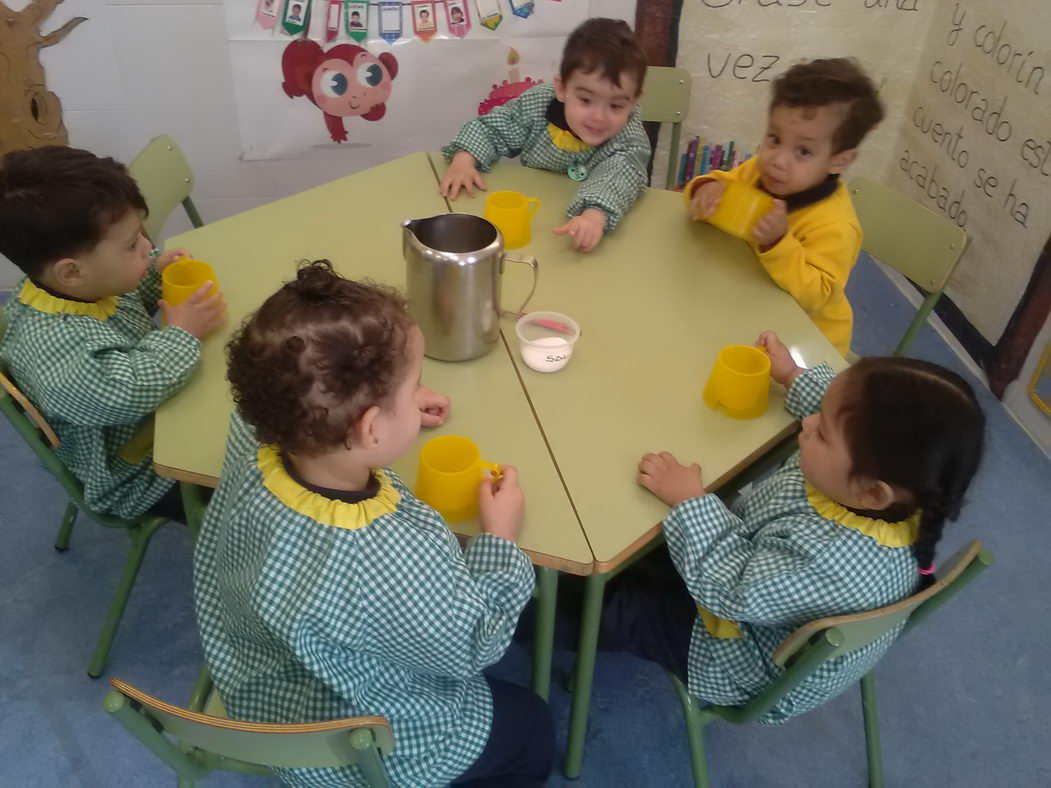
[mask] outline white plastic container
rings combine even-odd
[[[516,322],[516,334],[519,340],[521,358],[529,368],[539,372],[556,372],[565,367],[572,355],[575,344],[580,335],[579,325],[571,318],[561,313],[537,311],[525,314]]]

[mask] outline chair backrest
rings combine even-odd
[[[835,633],[829,640],[832,646],[824,655],[824,661],[866,646],[905,622],[909,621],[908,629],[946,601],[992,562],[991,554],[983,550],[980,542],[973,541],[963,547],[944,564],[934,583],[925,589],[895,604],[862,613],[821,619],[803,625],[782,642],[773,655],[774,663],[782,667],[806,646],[827,633]]]
[[[128,169],[137,182],[149,209],[149,215],[145,223],[147,232],[154,243],[158,242],[165,223],[173,210],[189,198],[193,187],[193,174],[187,161],[175,141],[166,134],[153,139],[132,161]]]
[[[40,412],[9,376],[5,362],[0,357],[0,411],[11,424],[45,467],[60,483],[69,497],[81,510],[90,512],[83,498],[83,488],[80,482],[54,451],[60,444],[58,436]],[[106,524],[124,524],[117,518],[92,513],[92,516]],[[6,331],[7,319],[4,311],[0,309],[0,340]]]
[[[382,717],[361,717],[302,724],[277,724],[244,722],[190,711],[162,701],[118,679],[111,679],[110,683],[116,691],[107,696],[104,707],[138,737],[140,733],[134,729],[137,715],[146,719],[154,729],[166,731],[181,744],[195,747],[220,759],[232,759],[272,768],[324,768],[357,764],[364,749],[377,750],[382,757],[391,754],[394,748],[394,739],[387,719]],[[360,739],[368,742],[368,747],[361,747]]]
[[[19,419],[32,421],[32,425],[41,432],[51,448],[57,448],[60,444],[59,438],[40,412],[7,375],[8,370],[4,361],[0,357],[0,403],[5,402],[9,397],[15,401],[2,410],[12,423],[18,430],[15,420]],[[7,329],[8,319],[5,311],[0,308],[0,343],[2,341]]]
[[[705,709],[707,713],[737,724],[752,722],[762,717],[782,698],[801,684],[824,662],[869,644],[906,621],[905,632],[950,598],[992,563],[992,556],[973,540],[944,564],[936,582],[922,591],[896,604],[859,614],[826,618],[803,625],[786,638],[773,653],[772,660],[776,665],[786,668],[784,673],[743,706],[712,706]]]
[[[950,219],[927,208],[884,185],[865,177],[857,177],[850,182],[849,189],[863,232],[863,250],[899,272],[928,292],[939,292],[944,289],[966,247],[967,234]]]
[[[691,77],[687,70],[679,68],[651,66],[647,70],[640,101],[642,120],[648,122],[669,123],[673,124],[669,148],[670,152],[666,180],[666,188],[673,189],[676,185],[682,124],[688,115],[690,102],[691,86]]]

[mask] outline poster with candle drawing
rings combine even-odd
[[[989,342],[997,342],[1026,288],[1038,256],[1051,231],[1047,197],[1051,183],[1051,73],[1051,38],[1051,4],[1030,0],[1007,4],[943,0],[939,5],[916,69],[916,82],[906,104],[900,149],[891,170],[891,184],[916,200],[948,217],[967,231],[971,243],[946,292]]]
[[[226,0],[224,6],[243,159],[249,160],[319,158],[338,160],[334,174],[351,172],[417,151],[434,151],[453,138],[459,129],[498,88],[503,97],[553,78],[566,36],[592,12],[589,0],[557,3],[544,1],[526,20],[511,14],[508,6],[497,31],[476,23],[473,2],[458,3],[465,13],[447,14],[441,3],[414,4],[406,0],[385,15],[387,20],[400,18],[400,35],[381,35],[379,9],[373,5],[359,29],[347,15],[358,5],[315,2],[302,35],[291,36],[281,29],[265,29],[256,21],[257,0]],[[633,3],[620,4],[624,14],[634,16]],[[453,18],[473,25],[452,30]],[[516,63],[508,63],[508,52],[515,51]]]

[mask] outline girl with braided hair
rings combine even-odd
[[[439,514],[412,494],[388,466],[412,447],[422,426],[443,424],[449,409],[449,399],[420,385],[424,341],[399,293],[372,283],[351,281],[336,274],[327,260],[307,264],[244,323],[228,344],[228,373],[235,405],[220,483],[210,505],[195,549],[195,605],[207,662],[230,717],[258,722],[301,723],[375,714],[390,719],[397,747],[383,763],[393,785],[439,785],[505,777],[520,785],[543,785],[553,759],[553,723],[546,703],[527,689],[484,676],[481,671],[502,657],[535,583],[531,562],[515,544],[525,503],[514,467],[505,466],[498,481],[483,481],[479,491],[481,531],[463,551]],[[291,785],[360,785],[358,767],[278,770],[282,781]]]
[[[682,465],[668,452],[644,455],[639,465],[638,482],[673,508],[662,523],[670,560],[678,574],[646,565],[610,585],[603,611],[601,647],[633,652],[681,675],[696,698],[719,705],[739,705],[758,694],[782,673],[771,657],[785,637],[807,621],[869,610],[901,601],[933,580],[935,549],[947,520],[956,519],[982,454],[984,417],[970,386],[958,375],[933,363],[907,358],[865,358],[837,376],[826,364],[804,371],[774,333],[766,331],[757,343],[770,356],[772,377],[789,390],[785,407],[802,421],[798,450],[781,468],[730,508],[705,489],[699,465]],[[773,707],[760,721],[775,725],[818,705],[857,681],[872,668],[900,632],[900,628],[868,645],[830,661]]]

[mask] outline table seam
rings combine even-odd
[[[597,559],[586,530],[583,525],[580,515],[554,453],[536,409],[530,397],[528,389],[512,354],[503,330],[501,328],[500,333],[501,340],[521,387],[526,400],[551,460],[578,524],[579,528],[592,555],[592,563],[593,567],[597,565]]]

